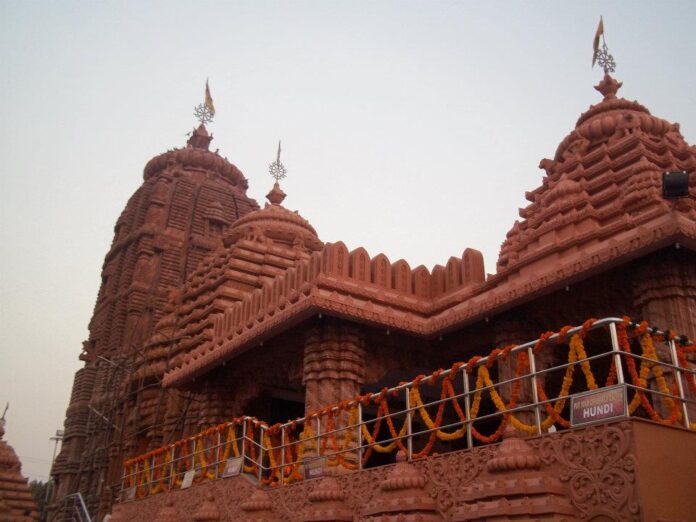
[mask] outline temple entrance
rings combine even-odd
[[[271,425],[278,423],[284,423],[304,416],[305,412],[304,397],[302,390],[297,390],[274,388],[264,388],[258,396],[248,402],[244,408],[244,414],[257,418]]]

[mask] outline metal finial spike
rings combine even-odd
[[[274,179],[278,182],[282,179],[286,177],[286,173],[287,171],[284,165],[280,161],[281,147],[281,143],[279,139],[279,141],[276,161],[270,164],[269,165],[269,172]]]
[[[202,125],[203,124],[211,123],[213,120],[214,113],[211,112],[205,104],[200,104],[194,108],[194,115]]]
[[[602,49],[598,53],[597,58],[597,62],[603,69],[605,74],[614,73],[616,68],[616,63],[612,54],[609,53],[608,48],[605,42],[603,41]]]
[[[606,43],[603,19],[601,16],[600,21],[596,31],[593,43],[593,60],[592,62],[593,68],[596,62],[603,68],[605,74],[609,74],[611,72],[615,72],[616,64],[614,57],[610,54]],[[600,38],[601,38],[602,45],[601,50],[599,46]]]
[[[198,105],[194,109],[194,114],[200,123],[204,124],[212,122],[215,115],[215,109],[210,91],[208,80],[206,80],[205,93],[204,98],[204,102]]]

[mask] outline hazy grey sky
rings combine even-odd
[[[540,158],[551,157],[582,111],[601,99],[593,89],[602,72],[590,69],[592,40],[600,13],[604,15],[607,42],[618,64],[615,76],[625,83],[620,95],[643,102],[655,115],[680,123],[687,142],[696,144],[696,2],[491,2],[397,1],[97,2],[0,0],[0,241],[0,403],[10,400],[6,437],[22,458],[25,475],[46,480],[53,446],[48,439],[62,425],[78,358],[97,293],[102,262],[112,239],[114,224],[127,199],[142,182],[142,168],[153,155],[183,145],[194,124],[191,108],[202,101],[205,80],[208,76],[217,111],[212,149],[218,148],[249,178],[249,194],[261,202],[272,185],[266,167],[274,158],[278,138],[283,139],[283,160],[288,169],[286,207],[298,210],[314,225],[323,241],[343,240],[347,245],[432,267],[471,246],[484,252],[487,272],[494,272],[499,247],[525,201],[523,194],[541,184]]]

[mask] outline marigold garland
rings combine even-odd
[[[325,457],[329,466],[356,469],[359,465],[346,458],[346,453],[357,450],[353,426],[358,426],[358,404],[378,404],[377,414],[371,432],[365,423],[360,424],[359,431],[367,446],[361,461],[365,465],[373,452],[390,453],[396,450],[407,451],[403,441],[408,435],[408,417],[397,432],[387,399],[389,391],[385,388],[375,396],[368,394],[324,408],[305,417],[302,432],[293,440],[293,432],[300,421],[271,426],[252,418],[236,418],[231,422],[211,427],[194,436],[124,461],[124,485],[134,489],[138,498],[156,494],[181,485],[184,473],[192,467],[197,470],[196,481],[212,479],[220,475],[230,454],[246,456],[252,464],[242,466],[245,473],[258,473],[256,444],[246,442],[257,440],[256,431],[264,434],[257,437],[272,472],[261,482],[273,485],[284,484],[303,479],[301,468],[306,450]],[[452,441],[465,437],[469,421],[472,436],[482,443],[498,441],[508,423],[518,430],[529,434],[536,433],[536,425],[523,422],[514,413],[524,377],[528,375],[529,363],[526,352],[522,351],[517,354],[515,378],[508,403],[501,397],[489,372],[495,364],[507,359],[515,345],[491,350],[484,364],[478,364],[482,357],[473,355],[467,362],[454,362],[447,377],[440,379],[443,369],[436,370],[429,376],[419,375],[413,382],[408,394],[411,406],[430,431],[425,446],[413,454],[413,458],[420,458],[430,454],[436,441]],[[629,403],[629,414],[642,407],[651,419],[664,425],[673,425],[682,419],[680,400],[672,398],[678,394],[676,380],[672,375],[670,383],[655,347],[655,342],[679,341],[672,330],[658,336],[650,334],[647,322],[634,326],[627,317],[617,327],[620,350],[625,353],[625,364],[635,391]],[[588,391],[598,387],[583,341],[596,319],[589,319],[568,341],[568,362],[560,390],[555,399],[549,400],[541,378],[535,381],[539,400],[545,403],[546,416],[541,425],[543,431],[554,424],[567,428],[570,422],[561,415],[573,384],[576,365],[580,367]],[[478,432],[473,423],[477,419],[484,391],[488,394],[497,411],[502,414],[500,423],[495,432],[487,436]],[[472,373],[476,367],[476,379],[468,420],[457,397],[453,382],[463,369],[468,375]],[[420,384],[425,378],[430,386],[440,385],[440,400],[433,420],[420,394]],[[535,354],[550,345],[549,339],[557,334],[557,344],[564,344],[571,327],[567,325],[556,334],[548,331],[541,335],[532,350]],[[677,367],[690,369],[687,354],[696,352],[696,344],[676,343]],[[445,408],[449,402],[462,426],[450,432],[441,430]],[[616,357],[612,356],[605,386],[612,386],[617,380]],[[311,426],[313,419],[325,419],[326,433],[316,438]],[[630,336],[638,339],[642,359],[638,368],[632,353]],[[651,374],[661,396],[651,402],[646,392]],[[692,394],[696,396],[696,378],[691,372],[683,372],[683,378]],[[392,442],[381,445],[376,441],[385,422]],[[345,411],[348,415],[346,428],[336,429],[336,421]],[[670,416],[662,417],[652,404],[659,399]],[[242,449],[239,448],[236,427],[245,422],[247,430],[242,429]],[[399,390],[395,388],[389,395],[397,397]],[[696,422],[691,422],[691,428],[696,430]],[[342,438],[336,435],[343,430]]]

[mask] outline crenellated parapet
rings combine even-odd
[[[461,289],[473,289],[483,284],[483,262],[480,252],[468,248],[461,259],[451,258],[445,267],[436,267],[431,274],[423,265],[412,270],[403,259],[393,263],[383,254],[372,257],[361,247],[350,252],[342,242],[325,245],[321,251],[313,252],[267,284],[249,293],[213,319],[212,341],[200,345],[176,360],[176,366],[164,376],[165,385],[172,385],[185,375],[187,379],[200,374],[236,354],[252,342],[258,342],[273,334],[277,326],[300,321],[320,311],[422,335],[429,335],[432,329],[428,315],[439,306],[436,297],[442,297]]]

